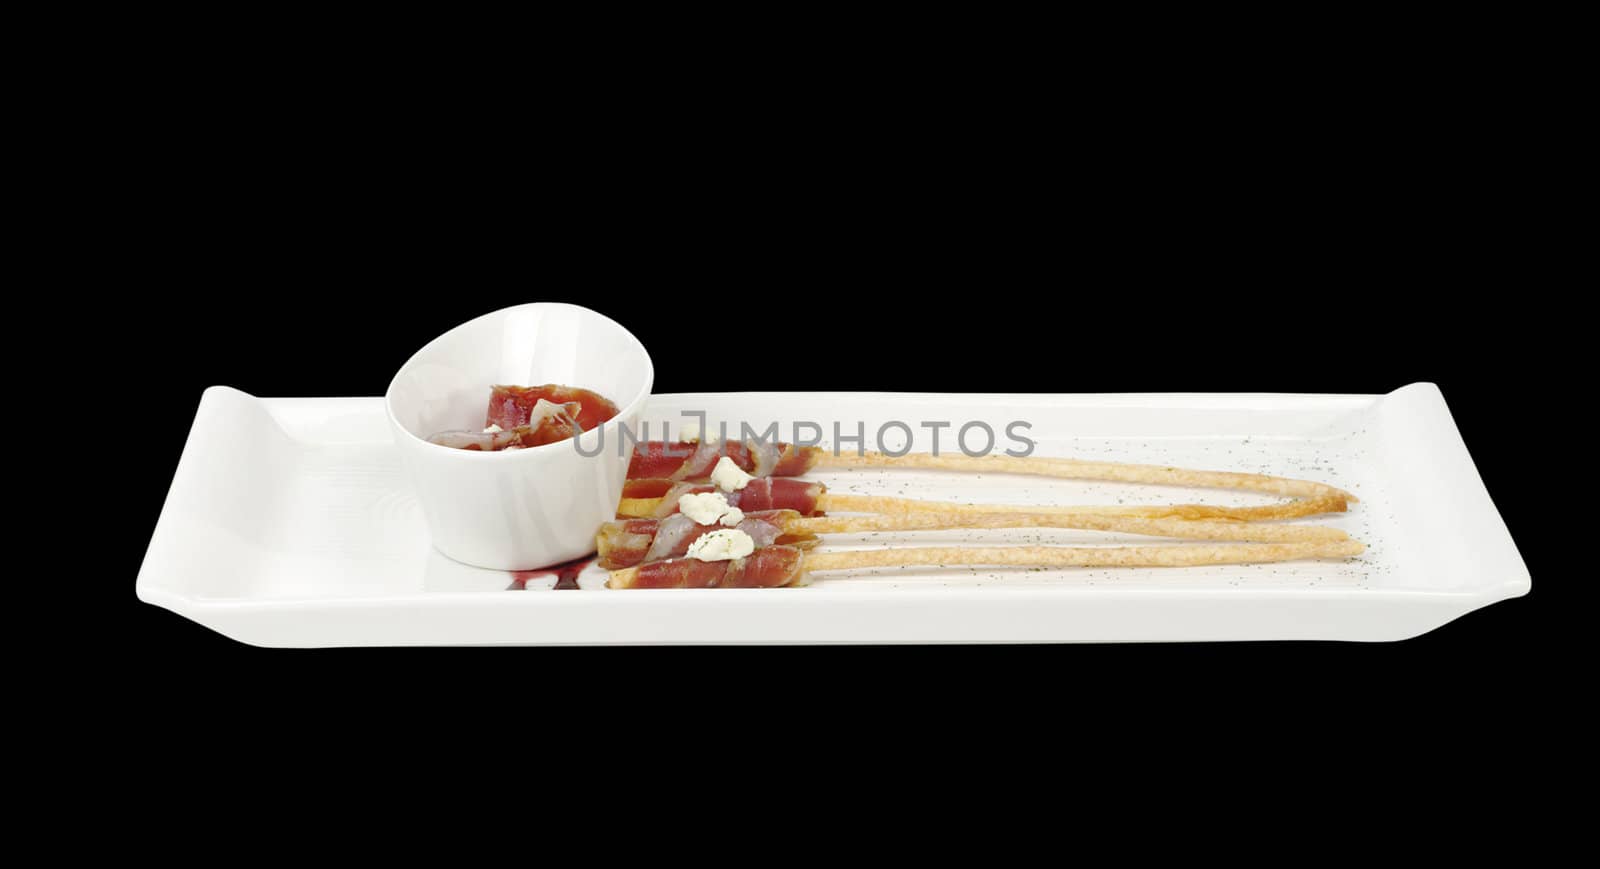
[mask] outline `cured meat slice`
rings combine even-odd
[[[471,451],[498,451],[520,446],[525,435],[531,433],[531,429],[520,427],[520,428],[496,432],[458,431],[439,432],[427,438],[428,442],[455,449]]]
[[[724,493],[729,504],[747,513],[772,510],[792,510],[804,516],[819,515],[818,501],[826,490],[822,484],[793,479],[768,477],[752,479],[744,489]],[[697,494],[720,491],[713,485],[700,483],[630,480],[625,486],[618,513],[625,516],[664,518],[678,512],[678,499],[685,494]],[[659,491],[660,495],[642,494]]]
[[[596,542],[600,565],[608,569],[633,566],[644,562],[683,557],[694,541],[705,534],[725,527],[717,524],[700,525],[680,512],[661,519],[638,519],[607,523],[597,533]],[[786,534],[785,526],[801,516],[793,510],[769,510],[744,513],[744,519],[734,527],[750,536],[757,548],[769,546],[781,540],[786,543],[815,542],[815,536]]]
[[[626,500],[663,498],[671,491],[681,484],[669,479],[657,478],[655,479],[628,479],[624,484],[622,498]]]
[[[577,402],[557,404],[541,399],[536,403],[522,424],[496,432],[456,431],[441,432],[427,438],[429,442],[457,449],[472,451],[499,451],[534,447],[567,440],[585,431],[576,418],[582,409]]]
[[[690,558],[681,558],[644,564],[627,572],[628,578],[619,581],[614,573],[612,580],[628,584],[613,586],[640,589],[727,588],[774,588],[796,583],[802,576],[803,550],[790,546],[770,546],[757,550],[747,557],[725,561],[702,561]]]
[[[628,474],[630,478],[657,478],[677,480],[701,480],[708,476],[721,457],[726,456],[744,471],[759,476],[799,476],[811,469],[823,454],[821,449],[813,446],[799,447],[792,444],[764,442],[753,440],[743,442],[729,441],[676,442],[649,441],[638,444],[635,448]]]
[[[546,384],[537,386],[493,385],[486,415],[485,426],[497,425],[504,429],[511,429],[530,424],[540,400],[560,405],[576,402],[579,408],[573,415],[582,432],[591,430],[616,416],[620,412],[614,403],[593,391],[556,384]]]
[[[627,566],[642,563],[657,537],[660,521],[656,519],[632,519],[602,524],[596,535],[596,545],[600,565],[614,570],[610,565]]]

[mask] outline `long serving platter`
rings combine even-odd
[[[921,426],[924,421],[982,422],[1006,445],[1008,430],[1035,441],[1035,454],[1265,473],[1324,481],[1359,496],[1350,512],[1309,521],[1341,528],[1369,545],[1356,560],[1178,568],[898,568],[820,575],[806,588],[736,590],[608,590],[596,567],[517,574],[469,567],[437,554],[393,444],[381,398],[259,398],[221,386],[206,391],[136,584],[138,596],[247,644],[281,647],[451,645],[1164,642],[1246,640],[1394,641],[1424,633],[1475,609],[1529,592],[1530,576],[1474,466],[1437,387],[1416,383],[1386,395],[1139,394],[1117,395],[994,395],[846,393],[675,394],[650,397],[645,417],[656,432],[694,412],[715,419],[774,422],[787,440],[796,421],[818,425],[824,441],[865,433],[869,450],[879,430],[922,452],[936,430],[952,450],[954,430]],[[978,503],[1046,504],[1266,503],[1273,499],[1249,493],[938,471],[839,469],[811,473],[831,491]],[[978,543],[1079,544],[1138,541],[1091,531],[1025,529],[858,535],[827,539],[831,548]]]

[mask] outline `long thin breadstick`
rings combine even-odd
[[[1116,547],[975,547],[894,548],[806,554],[802,562],[807,572],[918,565],[935,566],[1078,566],[1169,567],[1290,561],[1305,559],[1350,557],[1363,553],[1365,546],[1354,540],[1313,543],[1285,543]]]
[[[792,547],[768,546],[745,558],[727,562],[701,562],[694,559],[674,559],[611,571],[607,584],[609,588],[769,588],[802,584],[811,572],[906,566],[1169,567],[1275,562],[1322,558],[1340,558],[1358,555],[1366,548],[1355,540],[1308,543],[1261,543],[1119,547],[962,547],[894,548],[837,552],[803,552]]]
[[[1193,504],[1132,506],[974,505],[890,497],[824,493],[817,498],[817,509],[825,511],[875,513],[901,513],[930,512],[950,514],[1029,513],[1056,516],[1121,516],[1151,519],[1218,520],[1260,521],[1297,518],[1325,513],[1347,511],[1346,499],[1338,496],[1301,499],[1278,504],[1255,507],[1225,507]],[[650,515],[629,513],[623,515]]]
[[[1338,529],[1309,525],[1208,520],[1150,519],[1130,516],[912,512],[880,514],[838,514],[805,518],[792,509],[746,513],[736,527],[755,538],[771,542],[783,539],[785,545],[807,549],[820,543],[820,535],[860,533],[1023,528],[1066,528],[1184,539],[1243,542],[1302,543],[1346,541],[1350,537]],[[683,556],[702,535],[723,529],[722,525],[701,525],[680,515],[664,520],[628,520],[605,523],[595,535],[600,565],[611,570]]]
[[[1078,506],[964,504],[891,497],[825,493],[816,496],[814,510],[856,513],[934,513],[964,515],[995,513],[1032,513],[1055,516],[1120,516],[1153,519],[1258,521],[1290,519],[1335,512],[1345,512],[1348,507],[1345,498],[1336,496],[1303,499],[1256,507],[1229,507],[1191,504],[1130,506],[1118,505],[1090,505]],[[656,516],[666,499],[658,498],[621,498],[616,513],[621,517],[642,518]]]
[[[912,454],[892,456],[874,452],[861,455],[821,451],[817,466],[914,468],[970,472],[1036,475],[1070,479],[1104,480],[1192,487],[1223,488],[1257,491],[1288,497],[1343,497],[1351,502],[1359,499],[1334,487],[1316,482],[1249,473],[1196,470],[1167,466],[1089,461],[1048,457],[996,455],[970,456],[963,454]]]
[[[1339,529],[1315,526],[1173,519],[1149,519],[1131,516],[1077,515],[1062,516],[1033,513],[945,513],[916,512],[906,513],[814,517],[794,519],[783,524],[785,534],[817,534],[960,529],[1059,528],[1103,531],[1185,539],[1262,542],[1337,542],[1351,539]]]

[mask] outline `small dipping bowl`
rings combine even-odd
[[[446,556],[469,565],[500,570],[531,570],[582,557],[594,551],[594,536],[601,523],[613,520],[631,456],[631,443],[623,444],[622,425],[634,432],[653,383],[653,364],[641,341],[610,318],[574,304],[534,303],[502,309],[455,327],[416,352],[394,376],[384,400],[394,439],[412,479],[435,547]],[[492,385],[558,384],[592,390],[617,404],[619,415],[573,439],[531,448],[499,452],[465,451],[427,442],[428,436],[448,430],[483,430]]]

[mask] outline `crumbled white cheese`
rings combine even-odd
[[[678,500],[679,511],[700,525],[716,524],[729,511],[730,506],[725,496],[720,492],[709,492],[701,494],[691,493],[682,495]]]
[[[544,420],[550,417],[566,413],[565,405],[539,398],[531,410],[528,425],[536,427]]]
[[[487,433],[491,434],[503,432],[503,429],[497,424],[492,424],[483,429],[483,433]]]
[[[713,431],[704,431],[698,423],[690,421],[682,424],[679,442],[715,444],[722,440],[719,434]]]
[[[706,533],[698,538],[689,545],[686,556],[703,561],[724,561],[746,557],[754,551],[755,547],[753,538],[745,532],[735,529],[724,529]]]
[[[740,524],[744,519],[744,515],[743,511],[736,507],[729,507],[726,513],[723,514],[720,521],[722,525],[729,527],[734,527]]]
[[[723,456],[719,460],[710,476],[711,482],[724,492],[730,492],[744,489],[754,477],[743,470],[727,456]]]

